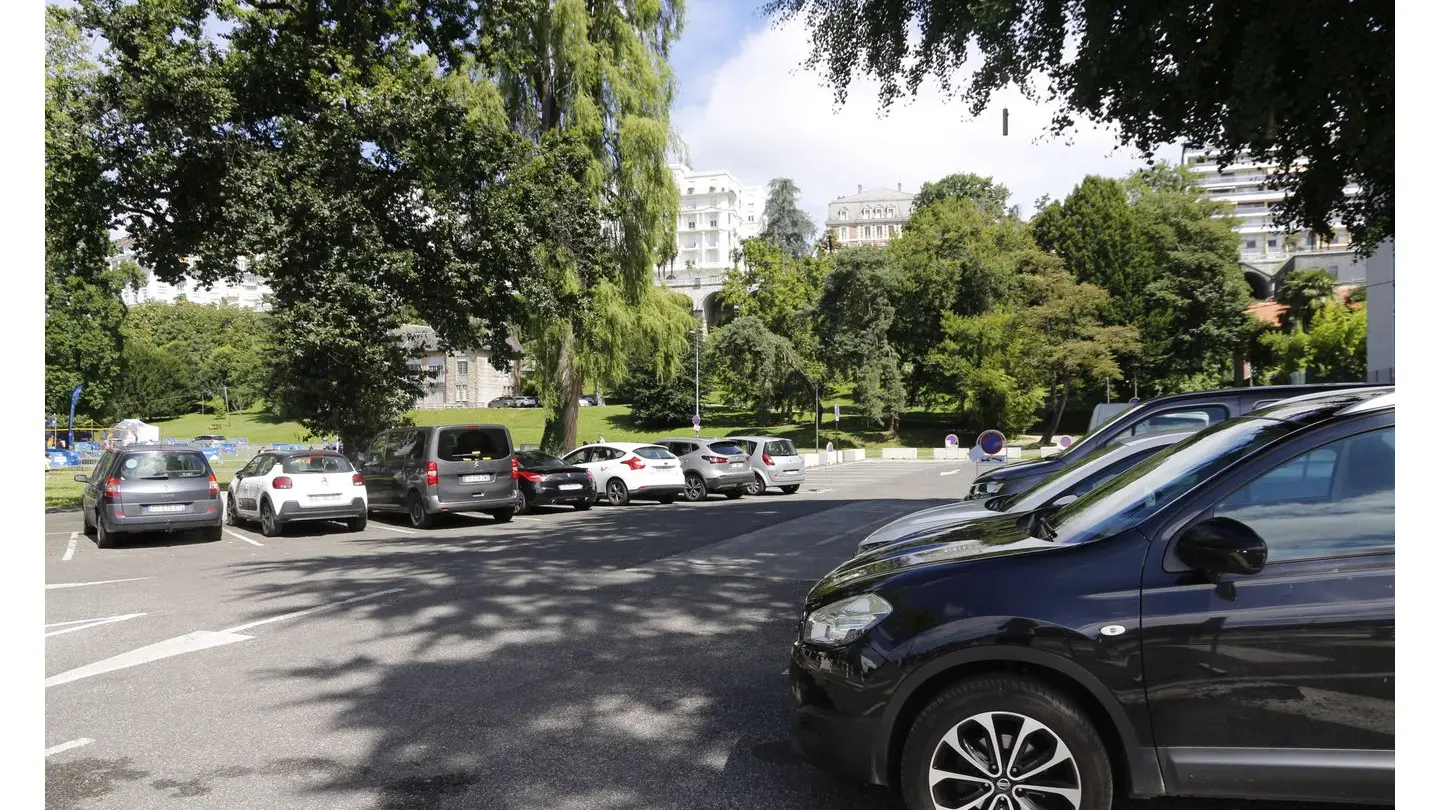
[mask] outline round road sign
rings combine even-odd
[[[700,426],[701,422],[700,416],[697,414],[692,417],[692,425],[697,428]]]
[[[1061,436],[1058,441],[1059,446],[1062,448],[1069,448],[1073,443],[1072,437],[1068,436]]]
[[[1141,401],[1139,397],[1132,397],[1127,403],[1131,405],[1138,405]]]
[[[954,434],[948,434],[945,438],[945,447],[958,447],[958,437]]]
[[[976,445],[984,452],[988,455],[995,455],[1003,451],[1005,447],[1005,437],[997,430],[985,430],[977,439]]]
[[[834,453],[834,447],[833,442],[828,442],[827,440],[826,447],[826,453]]]

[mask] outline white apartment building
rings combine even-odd
[[[691,297],[696,312],[703,314],[707,325],[714,322],[714,293],[720,289],[744,240],[758,236],[764,228],[765,189],[761,186],[747,186],[728,171],[697,171],[686,164],[674,164],[670,166],[680,197],[680,208],[678,213],[675,258],[657,268],[655,283],[682,291]]]
[[[181,297],[190,302],[205,305],[230,305],[258,311],[269,311],[268,297],[271,290],[265,279],[250,272],[244,272],[238,283],[222,280],[210,286],[204,286],[188,276],[173,284],[160,281],[150,269],[142,267],[145,281],[140,287],[124,287],[120,297],[127,307],[154,301],[174,303]],[[127,260],[136,260],[128,237],[117,241],[122,252],[109,260],[112,268]],[[242,258],[239,263],[244,268],[248,263]]]
[[[863,186],[857,186],[857,194],[838,198],[828,204],[825,226],[834,236],[837,243],[842,246],[870,245],[883,246],[900,235],[911,216],[915,194],[904,192],[902,185],[898,184],[895,190],[883,189],[864,190]]]
[[[1290,258],[1299,254],[1348,252],[1350,239],[1347,230],[1337,222],[1332,225],[1336,235],[1328,241],[1309,230],[1287,233],[1286,226],[1273,222],[1272,213],[1284,197],[1284,191],[1265,188],[1266,180],[1279,172],[1279,164],[1274,161],[1245,154],[1237,155],[1235,162],[1220,170],[1214,150],[1191,145],[1183,148],[1182,161],[1197,177],[1198,182],[1213,200],[1234,205],[1233,215],[1240,221],[1237,228],[1240,238],[1239,252],[1241,262],[1272,277]],[[1347,194],[1358,194],[1358,187],[1352,184],[1345,189]]]

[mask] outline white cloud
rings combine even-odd
[[[905,191],[918,191],[921,184],[961,170],[991,176],[1011,189],[1012,199],[1028,216],[1034,200],[1043,194],[1062,199],[1087,174],[1121,176],[1145,163],[1133,149],[1118,149],[1114,134],[1083,123],[1059,139],[1047,134],[1053,108],[1026,101],[1017,89],[997,93],[985,113],[973,120],[959,100],[946,100],[936,88],[924,87],[918,97],[898,99],[883,118],[879,111],[877,85],[869,79],[852,82],[846,106],[836,109],[832,91],[820,85],[819,75],[799,67],[808,52],[808,36],[798,23],[779,28],[766,28],[747,37],[738,53],[720,66],[701,101],[679,108],[673,116],[696,169],[725,169],[750,184],[763,184],[778,176],[792,177],[803,192],[802,205],[819,225],[829,200],[855,192],[858,184],[868,189],[903,184]],[[1001,107],[1009,108],[1010,136],[1001,135]],[[1178,148],[1160,152],[1157,157],[1178,160]]]

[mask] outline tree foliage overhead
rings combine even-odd
[[[1272,155],[1291,170],[1280,175],[1279,186],[1289,192],[1276,217],[1328,236],[1332,219],[1339,218],[1361,246],[1372,246],[1394,233],[1394,3],[1389,0],[1318,0],[1295,9],[1236,2],[1197,6],[1185,0],[928,0],[857,3],[853,0],[770,0],[763,9],[781,20],[802,18],[810,31],[812,51],[805,65],[820,72],[842,103],[856,74],[878,78],[884,108],[905,92],[916,94],[927,77],[958,93],[975,116],[985,109],[996,91],[1015,83],[1032,98],[1052,98],[1060,105],[1050,128],[1061,133],[1084,119],[1115,125],[1122,141],[1152,155],[1158,148],[1177,142],[1212,144],[1228,165],[1240,151]],[[1360,194],[1347,198],[1343,189],[1353,179]]]
[[[810,251],[810,242],[817,230],[812,220],[800,208],[798,202],[800,191],[792,179],[783,177],[770,180],[764,211],[765,228],[761,236],[777,245],[792,257],[797,258],[807,255]]]

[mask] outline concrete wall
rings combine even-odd
[[[1392,240],[1381,244],[1367,262],[1367,382],[1393,383],[1395,379],[1395,261],[1394,244]]]

